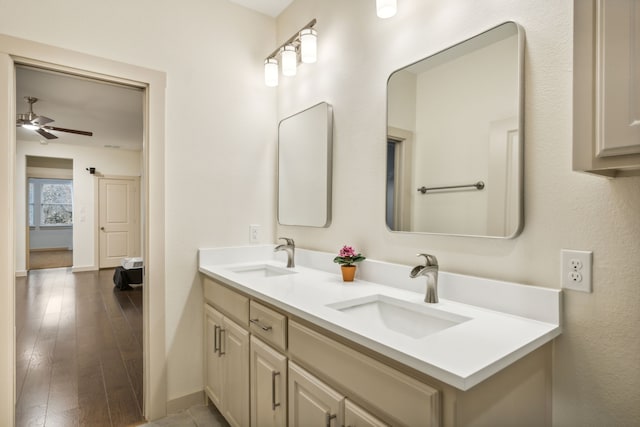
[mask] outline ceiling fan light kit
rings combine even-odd
[[[54,122],[54,120],[44,116],[36,115],[33,111],[33,104],[37,102],[39,98],[28,96],[24,99],[29,105],[29,112],[25,113],[17,114],[16,125],[36,132],[47,139],[56,139],[59,137],[49,131],[56,131],[88,136],[92,136],[94,132],[49,126],[48,123]]]

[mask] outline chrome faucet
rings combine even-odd
[[[283,240],[287,243],[278,245],[274,249],[275,252],[280,251],[285,251],[288,257],[287,264],[286,268],[294,268],[295,266],[294,258],[295,254],[295,244],[293,238],[282,238],[282,237],[278,240]]]
[[[427,285],[425,299],[425,303],[438,303],[437,287],[438,277],[438,265],[436,257],[434,255],[424,254],[419,254],[416,256],[425,258],[425,265],[419,265],[413,268],[410,273],[410,277],[414,278],[422,276],[426,276],[427,280]]]

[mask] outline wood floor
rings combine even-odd
[[[115,290],[112,279],[113,269],[96,272],[72,273],[69,268],[30,271],[28,277],[16,278],[16,426],[100,427],[131,426],[145,424],[142,415],[142,286],[128,291]]]

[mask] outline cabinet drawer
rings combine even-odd
[[[203,278],[204,284],[204,294],[205,300],[238,323],[246,328],[248,327],[249,309],[249,299],[242,295],[206,277]]]
[[[296,322],[290,320],[288,331],[289,353],[292,359],[322,375],[344,392],[348,398],[357,396],[371,407],[380,410],[395,426],[439,426],[441,422],[441,392],[404,374]]]
[[[253,300],[250,303],[250,311],[249,315],[250,323],[250,329],[251,333],[255,334],[274,346],[282,350],[286,350],[286,333],[287,317]]]

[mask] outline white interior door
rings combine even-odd
[[[520,181],[518,138],[519,138],[517,117],[490,122],[490,130],[488,176],[487,232],[488,236],[510,236],[517,228],[520,213],[519,192],[518,182]]]
[[[140,226],[139,191],[139,179],[131,177],[123,178],[99,178],[99,268],[108,268],[118,266],[124,257],[140,256],[139,231]]]

